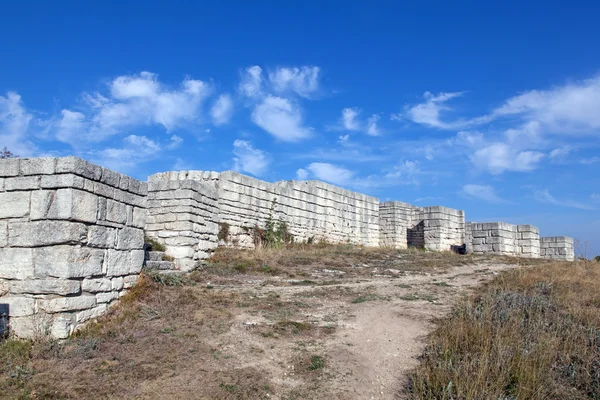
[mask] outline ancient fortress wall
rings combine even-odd
[[[380,202],[377,198],[350,191],[319,181],[285,181],[270,183],[230,171],[220,173],[201,171],[166,172],[152,175],[147,184],[74,157],[60,158],[14,159],[0,160],[0,312],[7,307],[11,331],[18,336],[31,337],[48,333],[57,338],[66,338],[81,324],[102,314],[135,283],[144,262],[144,234],[166,246],[166,255],[171,256],[177,271],[190,271],[207,259],[218,245],[252,248],[256,246],[256,234],[265,228],[268,221],[283,221],[295,241],[321,241],[402,248],[413,246],[434,251],[450,251],[452,246],[466,245],[469,252],[567,260],[574,260],[573,239],[565,237],[540,238],[538,229],[530,225],[514,225],[503,223],[465,223],[464,211],[439,206],[419,207],[399,202]]]
[[[101,314],[123,294],[125,289],[135,284],[143,262],[143,232],[146,216],[146,184],[74,157],[61,158],[15,159],[0,160],[0,303],[8,305],[11,331],[18,336],[31,337],[48,333],[57,338],[67,338],[78,325]]]
[[[218,230],[217,220],[219,212],[218,205],[218,194],[214,185],[201,181],[186,179],[179,179],[179,175],[171,179],[171,173],[163,173],[150,176],[148,184],[148,213],[145,231],[147,236],[156,240],[166,245],[167,250],[166,254],[174,258],[176,269],[184,271],[189,271],[195,268],[199,260],[206,259],[218,244],[217,236]]]
[[[403,202],[392,201],[379,203],[380,221],[380,241],[379,245],[399,248],[416,247],[434,251],[450,250],[451,246],[465,244],[465,230],[464,211],[438,206],[420,208]]]

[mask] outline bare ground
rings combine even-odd
[[[146,279],[124,302],[96,324],[92,324],[75,338],[61,344],[34,344],[26,369],[31,372],[2,389],[8,398],[19,398],[200,399],[386,399],[405,398],[406,373],[416,365],[424,347],[424,338],[433,328],[434,320],[448,312],[457,297],[503,270],[517,266],[516,260],[385,250],[377,251],[350,247],[333,250],[302,250],[293,252],[253,254],[228,251],[217,255],[213,265],[196,274],[184,286],[161,286]]]

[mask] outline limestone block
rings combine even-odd
[[[19,166],[20,160],[17,158],[11,158],[7,159],[0,159],[0,177],[8,177],[15,176],[19,175]]]
[[[29,248],[0,248],[0,279],[17,279],[21,280],[33,278],[35,274],[33,259],[33,250]]]
[[[5,190],[7,191],[28,190],[32,190],[40,188],[40,176],[31,176],[23,177],[19,177],[5,178]]]
[[[52,313],[69,312],[87,309],[96,306],[96,296],[92,294],[83,293],[79,296],[67,297],[58,297],[50,299],[39,299],[39,308],[48,313]]]
[[[92,223],[96,222],[98,201],[95,195],[81,190],[66,188],[53,191],[42,190],[33,192],[32,197],[31,206],[32,220],[45,219],[73,220]]]
[[[9,238],[8,242],[9,246],[18,247],[35,247],[59,244],[80,243],[84,243],[87,239],[87,229],[86,225],[79,223],[63,221],[37,221],[33,222],[11,222],[8,224]]]
[[[10,318],[10,324],[9,326],[10,334],[15,336],[18,338],[34,338],[40,335],[40,333],[44,331],[43,327],[38,327],[38,321],[34,320],[31,316],[19,317],[14,317],[14,316]]]
[[[143,250],[134,250],[130,251],[130,264],[129,273],[132,274],[138,274],[140,273],[142,268],[145,255]]]
[[[524,231],[520,233],[522,239],[525,239],[530,240],[528,239],[537,240],[539,243],[539,233]]]
[[[119,298],[119,292],[117,291],[112,291],[110,292],[97,293],[96,295],[96,299],[97,303],[108,303]]]
[[[474,243],[473,247],[473,251],[476,253],[490,253],[494,251],[492,245],[485,244],[479,245],[475,245]]]
[[[124,278],[122,277],[116,277],[111,280],[111,286],[112,290],[120,291],[123,289],[124,285]]]
[[[104,248],[113,248],[116,243],[116,229],[114,228],[94,225],[88,227],[87,245],[91,247]]]
[[[166,254],[176,259],[185,258],[191,258],[194,256],[194,252],[193,248],[185,246],[169,246],[167,249]]]
[[[6,221],[0,221],[0,247],[6,247],[8,242],[8,222]]]
[[[102,168],[98,166],[79,158],[75,157],[67,157],[63,158],[58,158],[56,161],[56,173],[73,173],[77,175],[85,177],[94,181],[100,180],[102,173]]]
[[[123,277],[124,289],[128,289],[132,287],[136,284],[138,279],[138,275],[129,275]]]
[[[108,254],[106,274],[108,277],[128,275],[130,270],[131,258],[129,251],[121,251],[109,249]]]
[[[126,205],[122,203],[118,202],[114,200],[108,199],[107,202],[106,216],[106,220],[124,225],[127,220],[127,214]]]
[[[141,249],[144,244],[144,235],[143,230],[129,227],[125,227],[117,231],[117,249],[122,250]]]
[[[46,294],[69,295],[81,293],[81,285],[79,281],[62,279],[29,279],[20,281],[15,280],[10,282],[10,292],[17,294]]]
[[[80,177],[73,174],[61,174],[59,175],[45,175],[41,176],[40,187],[43,189],[74,188],[83,189],[84,187],[84,179]]]
[[[112,283],[110,278],[88,278],[83,280],[81,283],[81,287],[82,291],[87,292],[94,293],[103,292],[107,292],[112,290]]]
[[[20,160],[20,175],[51,175],[55,173],[55,168],[56,158],[24,158]]]
[[[30,192],[0,192],[0,204],[2,205],[0,208],[0,219],[9,218],[17,218],[29,216],[30,202]],[[1,162],[0,165],[4,165]]]
[[[100,304],[95,307],[87,310],[80,311],[75,314],[75,321],[80,324],[85,322],[91,319],[97,318],[107,312],[108,308],[107,304]]]
[[[113,187],[119,187],[120,177],[122,175],[114,171],[104,168],[102,168],[102,172],[101,176],[100,181],[101,182]]]
[[[115,192],[115,188],[111,186],[98,182],[94,182],[93,185],[93,190],[94,194],[108,198],[114,198]]]
[[[62,278],[80,278],[101,275],[104,258],[104,250],[64,245],[58,246],[44,247],[33,249],[34,257],[33,255],[36,276],[42,277],[47,276]]]
[[[22,296],[8,295],[10,296],[4,296],[0,301],[3,303],[8,304],[9,308],[9,317],[18,317],[29,316],[34,314],[36,310],[36,301],[34,298]]]
[[[73,332],[74,328],[72,320],[72,316],[69,314],[61,314],[63,315],[58,315],[53,319],[52,324],[50,330],[51,335],[55,338],[60,339],[67,339]]]

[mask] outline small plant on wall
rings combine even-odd
[[[256,247],[261,246],[269,248],[280,248],[287,244],[294,242],[293,236],[289,232],[287,223],[283,219],[275,220],[274,215],[277,204],[277,200],[275,197],[271,204],[268,217],[264,229],[263,229],[256,225],[253,229],[253,240]]]

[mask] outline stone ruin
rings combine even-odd
[[[0,312],[0,327],[8,320],[11,332],[18,337],[49,335],[56,338],[66,338],[87,321],[104,313],[135,284],[143,265],[159,265],[175,271],[190,272],[208,258],[218,245],[253,249],[256,245],[256,231],[262,229],[268,221],[284,221],[294,241],[320,241],[400,248],[417,247],[432,251],[447,251],[456,246],[466,246],[467,252],[574,261],[573,239],[566,237],[540,237],[538,228],[531,225],[513,225],[501,222],[483,223],[465,222],[465,211],[439,206],[418,207],[402,202],[380,202],[377,198],[344,189],[319,181],[285,181],[269,183],[231,171],[222,172],[188,171],[159,173],[142,182],[75,157],[60,158],[0,159]],[[144,254],[144,235],[165,246],[167,261],[162,261],[162,253]]]

